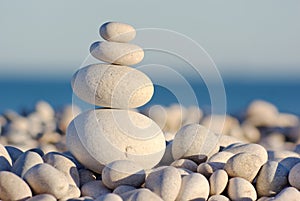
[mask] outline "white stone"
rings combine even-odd
[[[23,177],[28,170],[32,167],[38,164],[44,163],[43,162],[43,160],[39,154],[35,152],[29,151],[28,151],[24,153],[17,159],[12,168],[12,172],[13,172],[18,175],[18,176]]]
[[[291,186],[292,186],[298,189],[299,191],[300,189],[300,163],[298,163],[294,166],[293,166],[289,173],[288,180]]]
[[[259,156],[249,153],[245,152],[243,153],[239,153],[231,157],[227,162],[224,167],[224,169],[228,174],[231,177],[240,177],[252,182],[258,173],[261,167],[264,163],[261,160]]]
[[[81,195],[84,196],[89,196],[94,198],[94,199],[102,195],[104,195],[112,192],[111,191],[111,190],[106,187],[102,182],[101,180],[94,180],[96,181],[92,181],[85,184],[81,187]]]
[[[99,31],[102,38],[103,38],[108,41],[119,42],[126,43],[134,39],[136,35],[136,31],[135,30],[131,25],[123,23],[117,22],[107,22],[101,26]]]
[[[136,45],[128,43],[109,42],[107,41],[100,41],[93,43],[90,48],[90,51],[91,55],[100,60],[109,63],[121,65],[134,65],[140,63],[144,57],[144,52],[142,48]]]
[[[111,189],[115,189],[117,187],[121,185],[131,185],[129,186],[139,187],[144,183],[145,179],[145,172],[143,168],[139,165],[132,161],[126,160],[117,160],[108,164],[103,170],[101,176],[102,174],[102,181],[104,185]]]
[[[140,165],[145,169],[153,168],[161,159],[165,150],[165,142],[163,134],[159,127],[149,118],[136,112],[131,111],[108,109],[100,109],[98,110],[93,110],[82,113],[75,118],[68,127],[66,143],[68,148],[78,161],[88,168],[100,174],[105,165],[116,160],[131,160]]]
[[[213,173],[212,174],[209,179],[210,189],[210,195],[212,195],[221,194],[225,189],[227,185],[228,180],[228,176],[225,170],[218,170]]]
[[[4,201],[15,200],[25,200],[26,198],[30,198],[32,195],[32,193],[29,187],[26,182],[19,177],[13,173],[6,171],[0,171],[0,199]]]
[[[299,198],[300,194],[298,190],[296,188],[292,187],[286,187],[288,188],[284,188],[280,193],[276,195],[272,201],[299,201]]]
[[[51,165],[63,173],[66,177],[67,178],[70,185],[74,185],[78,187],[80,184],[79,178],[79,174],[76,165],[70,159],[63,155],[59,153],[54,152],[50,152],[43,156],[43,160],[47,163]]]
[[[252,144],[237,144],[234,146],[230,146],[226,147],[223,151],[230,152],[235,154],[244,152],[254,154],[260,157],[262,163],[263,163],[267,162],[268,158],[268,154],[265,148],[262,146],[258,144],[250,143]]]
[[[195,200],[207,200],[209,195],[209,183],[206,178],[202,175],[198,173],[193,173],[191,174],[183,177],[182,180],[181,188],[178,196],[176,200],[178,201]]]
[[[288,171],[284,166],[279,163],[275,161],[269,161],[263,165],[256,179],[256,189],[259,196],[270,196],[274,195],[278,193],[285,187],[288,185]]]
[[[198,166],[194,161],[187,159],[179,159],[171,163],[171,166],[179,168],[184,168],[189,170],[193,172],[197,172],[197,168]]]
[[[236,178],[231,178],[228,183],[228,194],[230,199],[233,200],[244,200],[255,201],[257,198],[257,194],[255,189],[253,185],[248,181],[244,179],[239,177],[234,177]]]
[[[114,195],[115,194],[119,194],[118,195],[131,191],[136,189],[135,187],[127,185],[121,185],[117,187],[113,190]]]
[[[229,198],[228,198],[223,195],[215,195],[211,196],[208,200],[209,201],[230,201]]]
[[[172,150],[172,154],[174,159],[187,158],[199,163],[205,161],[208,156],[212,155],[218,151],[219,144],[218,146],[219,135],[214,133],[210,131],[204,127],[198,124],[190,124],[183,127],[177,132],[173,141]]]
[[[153,84],[149,77],[140,71],[130,67],[124,66],[105,64],[93,64],[80,69],[73,75],[72,81],[72,85],[73,91],[78,97],[87,102],[93,104],[100,106],[114,108],[135,108],[143,105],[147,103],[151,98],[154,92]]]
[[[54,195],[57,199],[59,199],[63,197],[68,191],[69,185],[67,179],[64,174],[55,168],[48,164],[42,163],[44,164],[39,164],[34,166],[28,170],[24,176],[24,180],[28,183],[35,194],[39,194],[46,193]]]
[[[181,185],[181,176],[179,172],[175,167],[169,166],[170,167],[163,168],[159,170],[154,171],[149,174],[145,182],[145,187],[149,189],[153,192],[157,194],[159,196],[165,201],[174,201],[176,198],[179,192]]]
[[[103,195],[102,195],[95,199],[95,201],[123,201],[121,197],[119,195],[111,193]]]
[[[40,194],[36,195],[26,200],[27,201],[57,201],[57,200],[53,195],[49,194]]]

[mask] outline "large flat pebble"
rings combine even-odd
[[[117,65],[107,64],[93,64],[80,69],[73,75],[72,81],[72,85],[73,91],[78,97],[87,102],[96,105],[105,107],[116,108],[134,108],[139,107],[147,103],[151,98],[154,92],[153,83],[147,75],[140,71],[130,67]]]

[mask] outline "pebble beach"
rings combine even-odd
[[[209,114],[197,106],[185,107],[179,104],[173,104],[169,106],[153,105],[141,110],[137,109],[150,101],[154,92],[153,83],[147,75],[131,66],[140,63],[144,56],[143,48],[129,42],[136,37],[136,31],[131,25],[115,22],[107,22],[100,27],[99,33],[103,40],[93,43],[90,47],[90,52],[93,57],[105,63],[93,64],[80,69],[74,74],[71,82],[73,93],[83,101],[102,108],[84,111],[74,105],[70,105],[58,110],[45,101],[37,102],[33,111],[23,114],[13,111],[7,111],[0,115],[0,200],[7,201],[11,200],[46,201],[77,201],[81,200],[92,201],[161,201],[186,201],[190,200],[205,201],[270,201],[298,201],[300,194],[300,124],[299,117],[290,113],[283,113],[272,103],[262,100],[255,100],[249,104],[242,114],[233,114],[221,115]]]

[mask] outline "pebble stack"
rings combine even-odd
[[[160,106],[153,106],[143,111],[144,115],[138,112],[136,108],[148,102],[153,94],[153,83],[144,73],[127,66],[141,62],[143,55],[142,49],[127,42],[135,38],[135,31],[130,25],[112,22],[101,25],[100,34],[106,41],[93,43],[90,54],[108,64],[94,64],[83,68],[76,72],[72,81],[73,92],[82,100],[104,108],[81,112],[71,121],[69,107],[59,117],[59,121],[54,121],[56,115],[50,105],[43,102],[38,103],[36,109],[26,117],[11,112],[0,117],[2,132],[0,148],[0,200],[7,201],[13,200],[44,201],[81,201],[137,201],[141,200],[160,201],[185,201],[189,200],[210,201],[283,201],[298,201],[300,196],[300,122],[296,115],[280,113],[275,106],[264,101],[256,101],[250,104],[243,117],[238,119],[232,116],[219,116],[205,115],[200,108],[185,108],[179,105],[173,105],[167,108]],[[33,147],[14,136],[21,133],[21,137],[34,141]],[[50,144],[57,149],[52,151],[43,147]],[[38,125],[35,130],[30,132],[30,125]],[[63,147],[65,130],[67,148]],[[15,139],[14,143],[6,143],[10,138]],[[54,130],[58,132],[53,138]],[[225,119],[224,126],[221,119]],[[43,134],[36,134],[37,130]]]

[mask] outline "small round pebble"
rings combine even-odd
[[[77,172],[79,172],[79,176],[80,186],[84,185],[84,184],[89,182],[91,181],[95,181],[96,179],[96,175],[91,171],[87,169],[81,169]]]
[[[262,146],[258,144],[254,144],[250,143],[251,144],[238,144],[235,146],[230,146],[226,147],[223,151],[232,152],[230,153],[236,154],[244,152],[254,154],[260,157],[262,162],[263,163],[267,162],[268,158],[268,154],[265,148]]]
[[[26,200],[27,201],[57,201],[57,200],[53,195],[49,194],[38,194],[40,195],[36,195]]]
[[[257,195],[256,191],[254,187],[250,182],[243,178],[237,177],[233,178],[231,178],[228,183],[228,190],[227,188],[229,198],[232,200],[245,200],[254,201],[257,199]]]
[[[209,162],[207,163],[203,163],[199,164],[198,169],[197,167],[197,172],[203,175],[207,178],[209,178],[213,173],[214,172],[219,169],[220,169],[217,165],[216,167],[214,163],[209,163]]]
[[[219,135],[215,134],[199,124],[190,124],[183,127],[177,132],[173,141],[172,150],[172,154],[174,159],[178,159],[183,158],[190,159],[198,163],[205,161],[209,155],[216,153],[215,149],[218,145]]]
[[[222,151],[223,152],[219,152],[210,157],[207,161],[209,164],[213,164],[213,166],[220,168],[218,169],[223,169],[229,158],[230,158],[235,155],[234,154],[230,152]]]
[[[69,184],[77,186],[80,186],[79,175],[76,165],[69,159],[63,155],[59,153],[55,152],[50,152],[43,156],[43,158],[44,162],[51,165],[63,173],[65,173],[64,174],[68,180]]]
[[[231,177],[241,177],[251,182],[253,181],[260,169],[260,168],[263,164],[259,156],[249,153],[245,152],[243,153],[239,153],[231,157],[227,162],[224,167],[224,169],[228,174]]]
[[[123,201],[121,197],[119,195],[111,193],[103,195],[102,195],[95,199],[95,201]]]
[[[136,189],[135,187],[127,185],[121,185],[117,187],[113,190],[114,195],[115,194],[119,194],[118,195],[131,191]]]
[[[5,201],[14,200],[25,200],[26,198],[30,198],[32,195],[32,193],[29,187],[26,182],[19,177],[13,173],[6,171],[0,171],[0,199]]]
[[[23,177],[28,170],[32,167],[38,164],[42,164],[43,162],[43,160],[40,155],[35,152],[30,151],[26,151],[28,152],[25,152],[17,159],[13,165],[12,169],[12,173],[13,172],[19,176],[23,178]]]
[[[288,171],[284,166],[279,163],[275,161],[269,161],[265,164],[264,164],[258,174],[256,181],[256,190],[259,196],[270,196],[274,195],[278,193],[285,187],[288,185]]]
[[[103,41],[100,41],[93,43],[90,48],[90,51],[91,55],[95,57],[95,58],[108,63],[127,66],[134,65],[140,63],[144,57],[144,52],[142,48],[136,45],[128,43],[122,43]]]
[[[179,192],[181,184],[181,176],[179,172],[176,167],[168,166],[170,167],[163,168],[152,172],[148,175],[146,180],[145,183],[145,187],[149,189],[156,194],[166,201],[171,201],[175,200]]]
[[[34,166],[28,170],[24,176],[24,180],[29,184],[35,194],[39,194],[46,193],[51,194],[57,198],[58,199],[62,198],[68,191],[69,187],[68,181],[64,174],[55,168],[48,164],[42,163],[44,164],[39,164]]]
[[[208,198],[210,189],[209,188],[209,183],[206,178],[202,175],[198,173],[193,173],[191,174],[182,178],[182,182],[179,194],[176,200],[178,201],[195,200],[207,200]]]
[[[121,195],[122,199],[125,201],[141,201],[145,200],[150,201],[162,201],[164,200],[157,195],[148,189],[142,188],[129,192]]]
[[[228,176],[226,172],[227,171],[220,169],[222,170],[217,170],[211,175],[209,179],[210,189],[210,195],[217,195],[222,193],[225,189],[227,185],[228,181]]]
[[[288,178],[288,182],[289,180],[290,185],[298,189],[299,191],[300,189],[300,163],[298,163],[294,166],[293,166],[289,173]]]
[[[225,197],[227,196],[221,195],[211,195],[213,196],[209,197],[208,201],[230,201],[229,198]]]
[[[81,187],[81,192],[82,196],[89,196],[95,198],[96,198],[102,195],[106,194],[111,193],[111,190],[106,187],[100,180],[95,180],[97,181],[92,181],[85,184]]]
[[[191,172],[196,172],[197,170],[198,165],[193,161],[188,159],[178,159],[171,163],[171,166],[179,168],[183,168],[193,171]]]
[[[298,190],[296,188],[292,187],[286,187],[288,188],[284,188],[281,192],[276,195],[272,201],[299,201],[299,198],[300,194]]]
[[[103,38],[108,41],[126,43],[134,39],[136,35],[136,31],[135,30],[131,25],[123,23],[117,22],[107,22],[101,26],[99,31],[102,38]]]
[[[115,189],[117,187],[121,185],[128,185],[136,187],[139,187],[145,180],[145,172],[143,168],[139,165],[133,162],[134,161],[124,160],[118,160],[108,164],[103,170],[102,173],[102,181],[104,185],[111,189]]]
[[[81,192],[79,188],[77,186],[73,185],[69,185],[68,191],[67,192],[63,197],[58,200],[61,201],[66,201],[72,198],[79,198],[81,194]]]

